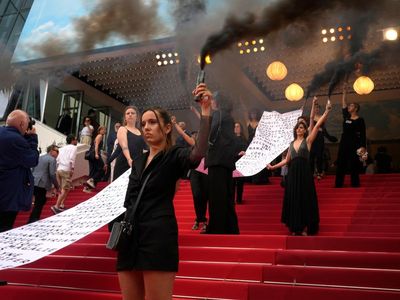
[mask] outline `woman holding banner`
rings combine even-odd
[[[273,170],[281,167],[287,163],[289,167],[288,172],[285,188],[281,221],[288,227],[292,235],[312,235],[317,233],[319,229],[319,212],[316,192],[312,173],[309,162],[309,155],[312,143],[313,143],[321,126],[326,120],[331,108],[330,100],[328,100],[325,111],[308,136],[307,124],[301,121],[297,123],[294,129],[294,141],[290,144],[288,152],[285,159],[273,166],[269,164],[266,168]]]

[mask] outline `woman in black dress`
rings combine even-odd
[[[138,121],[140,117],[139,112],[137,108],[133,106],[126,106],[124,113],[124,120],[123,125],[118,129],[117,136],[118,144],[122,151],[122,152],[116,159],[114,170],[114,180],[118,178],[121,175],[127,170],[132,167],[133,162],[143,153],[143,150],[147,148],[143,138],[141,132],[138,128]]]
[[[243,131],[243,127],[241,123],[239,122],[235,122],[234,126],[235,140],[235,144],[236,162],[242,156],[244,155],[248,145],[248,142],[244,135]],[[237,177],[233,179],[234,187],[234,192],[233,194],[234,198],[236,193],[236,202],[237,204],[241,204],[243,200],[243,190],[245,179],[245,177]]]
[[[123,299],[128,300],[150,299],[155,300],[165,300],[172,299],[173,284],[178,267],[178,229],[173,204],[176,181],[190,168],[195,168],[205,154],[210,126],[210,100],[212,95],[203,83],[194,90],[194,95],[201,97],[202,116],[198,141],[193,148],[185,148],[172,146],[171,132],[173,127],[169,114],[161,108],[148,109],[142,114],[141,122],[144,138],[149,147],[149,151],[138,157],[132,167],[124,205],[128,212],[133,208],[144,180],[150,174],[135,214],[133,222],[134,227],[130,245],[118,251],[117,268]]]
[[[311,146],[317,135],[318,130],[322,124],[326,121],[328,114],[331,109],[330,103],[328,100],[325,111],[314,127],[309,135],[307,131],[307,124],[301,121],[297,123],[294,129],[294,140],[290,145],[286,158],[274,166],[268,164],[267,168],[273,170],[281,167],[286,164],[289,166],[284,196],[281,221],[288,227],[292,235],[312,235],[317,233],[319,229],[319,212],[316,192],[312,173],[309,162],[309,154]]]
[[[360,105],[356,103],[351,103],[347,106],[346,99],[346,93],[347,83],[344,83],[342,102],[343,124],[343,130],[339,146],[337,164],[335,186],[338,188],[343,187],[345,175],[348,170],[351,176],[351,187],[360,187],[359,174],[362,166],[357,153],[358,148],[362,152],[366,153],[366,129],[364,119],[358,116],[358,112],[360,108]]]

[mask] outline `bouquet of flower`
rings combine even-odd
[[[364,164],[365,164],[367,159],[368,159],[368,153],[365,148],[361,147],[358,149],[357,150],[357,155],[359,156],[359,160]]]

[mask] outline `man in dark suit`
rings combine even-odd
[[[66,135],[68,135],[70,132],[71,134],[72,123],[72,119],[70,115],[69,114],[69,110],[65,108],[64,107],[62,115],[60,116],[59,117],[56,124],[56,130]]]
[[[51,145],[47,147],[47,154],[40,156],[38,165],[33,169],[34,183],[34,194],[35,198],[34,205],[29,218],[28,223],[34,222],[40,219],[41,212],[47,200],[46,195],[47,191],[51,190],[53,184],[56,189],[59,190],[59,185],[56,178],[56,159],[58,155],[59,151],[57,145]]]
[[[8,116],[6,122],[6,126],[0,128],[0,232],[12,229],[19,210],[27,211],[31,208],[33,189],[34,184],[31,169],[37,165],[38,161],[39,153],[37,149],[38,145],[38,139],[34,128],[28,128],[30,123],[29,117],[27,113],[21,110],[14,110]]]

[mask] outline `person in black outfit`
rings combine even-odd
[[[117,268],[120,286],[124,300],[142,300],[146,299],[159,300],[171,300],[175,275],[178,270],[178,227],[173,205],[176,182],[187,169],[196,167],[206,153],[210,124],[210,102],[211,94],[204,84],[200,84],[194,91],[195,95],[201,98],[202,115],[198,140],[194,148],[185,148],[172,145],[172,125],[169,113],[161,108],[148,109],[143,112],[141,123],[144,138],[149,147],[149,151],[137,158],[132,167],[124,205],[127,209],[127,214],[131,215],[139,193],[144,181],[148,178],[133,218],[133,230],[130,242],[118,251]]]
[[[248,132],[248,143],[249,145],[252,141],[255,135],[258,124],[261,117],[261,112],[257,109],[253,109],[248,113],[249,120],[247,128]],[[263,169],[263,170],[247,179],[245,180],[249,180],[254,184],[265,184],[269,183],[268,173],[266,169]]]
[[[121,149],[116,149],[117,154],[121,150],[121,154],[116,157],[116,161],[114,169],[114,180],[131,168],[136,158],[140,156],[146,148],[147,148],[141,132],[139,128],[138,129],[140,115],[138,109],[134,106],[126,106],[124,113],[124,117],[123,126],[120,127],[117,133],[118,147]]]
[[[94,140],[95,139],[97,135],[98,129],[100,125],[98,122],[97,117],[97,113],[95,109],[89,109],[88,112],[88,116],[87,114],[86,118],[90,118],[91,120],[90,124],[93,126],[92,136],[92,140]]]
[[[242,156],[244,155],[248,145],[248,143],[243,133],[243,127],[241,123],[239,122],[235,122],[234,126],[235,140],[235,144],[236,162]],[[237,177],[233,179],[234,187],[233,195],[237,194],[236,195],[236,202],[237,204],[241,204],[243,199],[243,190],[245,179],[245,177]]]
[[[308,136],[307,124],[301,121],[297,123],[294,129],[294,141],[290,143],[289,149],[285,159],[274,165],[268,165],[267,168],[273,170],[288,164],[288,171],[283,202],[281,221],[287,226],[292,235],[310,235],[317,234],[319,229],[319,211],[316,191],[314,181],[309,162],[309,152],[314,141],[317,135],[318,130],[325,121],[331,109],[329,100],[324,113],[313,128]]]
[[[351,187],[360,187],[359,173],[361,169],[361,164],[356,150],[361,149],[362,152],[366,152],[366,129],[364,119],[358,116],[358,112],[360,108],[359,104],[355,103],[346,104],[346,93],[347,83],[344,83],[342,102],[343,124],[343,130],[339,146],[337,164],[335,186],[338,188],[343,187],[345,175],[348,170],[351,176]]]
[[[90,192],[96,188],[97,183],[101,181],[104,174],[104,162],[101,156],[101,152],[103,145],[103,140],[106,133],[106,129],[104,126],[100,126],[98,129],[97,135],[95,139],[92,143],[90,150],[94,154],[89,160],[90,169],[89,178],[86,182],[86,187],[84,188],[84,192]]]
[[[72,119],[70,115],[69,116],[69,111],[66,107],[65,109],[64,107],[63,112],[59,117],[56,123],[56,130],[66,135],[70,134],[71,133],[72,123]]]
[[[235,150],[234,121],[231,115],[232,106],[222,94],[217,92],[213,98],[212,105],[213,110],[211,130],[209,138],[209,148],[205,160],[205,165],[208,169],[209,185],[209,221],[206,233],[219,234],[239,234],[239,229],[238,222],[234,204],[232,172],[235,168],[235,163],[236,155]]]
[[[39,163],[32,171],[34,178],[34,195],[35,199],[33,207],[29,218],[28,223],[34,222],[40,219],[43,208],[47,201],[46,194],[52,187],[53,184],[57,191],[61,190],[56,177],[56,159],[58,155],[59,151],[58,147],[55,145],[51,145],[47,147],[47,154],[39,157]]]
[[[376,169],[376,173],[380,174],[389,173],[391,172],[391,168],[392,158],[387,152],[387,151],[386,147],[382,146],[379,146],[377,150],[378,152],[375,156]]]
[[[117,133],[120,127],[121,127],[121,123],[117,122],[114,125],[114,130],[112,130],[109,134],[107,138],[107,160],[109,160],[114,150],[114,145],[117,138]]]

